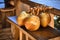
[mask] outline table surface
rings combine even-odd
[[[27,32],[31,35],[38,40],[45,40],[53,38],[60,36],[60,31],[59,31],[48,26],[46,27],[48,28],[39,28],[39,30],[35,31],[29,31],[25,29],[27,28],[23,27],[19,27],[21,28]],[[17,25],[18,25],[16,19],[18,17],[14,16],[12,17],[8,17],[8,20],[12,22]]]

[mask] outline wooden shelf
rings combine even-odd
[[[48,26],[46,27],[48,28],[40,28],[40,29],[36,31],[32,31],[34,32],[27,30],[23,25],[22,27],[18,25],[16,19],[18,17],[14,16],[12,17],[8,17],[8,20],[7,21],[12,24],[14,24],[14,27],[18,28],[18,30],[22,31],[26,36],[26,33],[28,37],[30,35],[32,37],[36,39],[37,40],[45,40],[54,38],[60,36],[60,31],[52,28]],[[16,30],[15,28],[16,32],[18,31]],[[23,37],[22,36],[22,38],[23,38]],[[29,34],[29,35],[28,35],[28,34]]]

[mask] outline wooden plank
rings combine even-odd
[[[28,35],[26,35],[26,40],[29,40]]]
[[[20,36],[20,40],[24,39],[23,38],[22,34],[23,36],[23,34],[21,30],[19,30],[20,32],[19,31]]]
[[[1,11],[2,19],[2,28],[3,28],[7,27],[4,25],[6,25],[6,21],[5,17],[6,19],[6,14],[2,12]],[[5,22],[5,23],[4,24],[4,22]]]
[[[19,30],[15,24],[15,40],[18,40],[19,36]]]
[[[13,37],[16,37],[14,36],[15,34],[15,28],[13,23],[11,23],[11,32]]]

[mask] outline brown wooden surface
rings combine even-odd
[[[22,27],[18,26],[17,21],[16,23],[16,18],[18,17],[15,16],[13,17],[8,17],[8,20],[16,25],[17,25],[18,28],[22,29],[33,37],[37,39],[38,40],[46,40],[54,38],[60,36],[60,31],[59,31],[48,26],[46,27],[48,28],[42,28],[42,26],[39,30],[35,31],[31,32],[33,31],[26,30],[26,29],[23,25]]]

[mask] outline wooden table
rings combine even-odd
[[[24,39],[29,40],[29,39],[34,40],[46,40],[51,39],[57,37],[59,37],[60,35],[60,31],[52,28],[48,26],[47,28],[40,28],[39,30],[35,31],[31,32],[33,31],[30,31],[26,30],[24,26],[19,26],[17,23],[16,18],[18,17],[14,16],[12,17],[8,17],[7,21],[10,23],[11,23],[11,30],[12,34],[15,39],[16,40],[18,40],[19,37],[19,40],[26,40]]]

